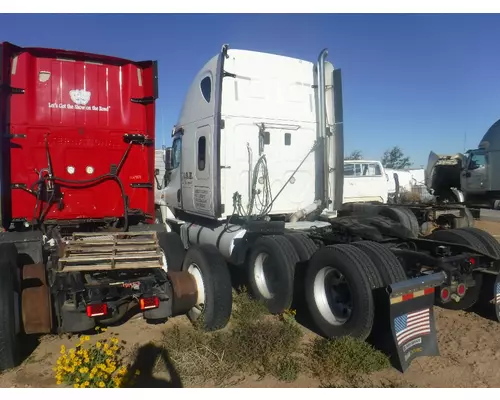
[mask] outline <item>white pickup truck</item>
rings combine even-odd
[[[366,160],[344,160],[344,203],[365,202],[374,202],[387,203],[389,191],[389,178],[384,169],[380,161]]]

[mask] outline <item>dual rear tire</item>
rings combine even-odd
[[[303,288],[307,307],[312,319],[318,330],[323,336],[331,338],[349,335],[363,340],[368,337],[373,327],[375,311],[375,302],[373,292],[378,289],[406,279],[404,269],[395,256],[389,249],[375,242],[362,241],[353,245],[343,244],[318,248],[312,240],[305,235],[293,234],[292,238],[287,235],[275,235],[263,236],[257,239],[251,249],[247,261],[249,290],[251,294],[258,300],[263,302],[271,313],[279,314],[291,306],[294,295],[294,280],[297,268],[307,263],[306,271],[300,282]]]

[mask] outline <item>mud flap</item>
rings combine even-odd
[[[439,356],[433,306],[435,297],[435,287],[440,285],[446,279],[443,272],[412,279],[388,286],[391,330],[393,339],[393,354],[397,355],[397,359],[393,360],[395,365],[401,372],[405,372],[416,358],[424,356]]]
[[[23,266],[22,273],[22,292],[21,296],[22,312],[22,320],[25,334],[44,334],[52,332],[52,307],[50,290],[47,283],[45,266],[42,264],[30,264]]]

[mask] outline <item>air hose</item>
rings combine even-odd
[[[99,182],[100,181],[110,179],[116,181],[120,189],[123,201],[124,207],[124,225],[122,230],[125,232],[128,230],[128,204],[126,195],[124,187],[122,182],[119,177],[113,174],[105,174],[95,178],[87,180],[80,180],[80,181],[61,178],[55,176],[48,179],[57,182],[65,183],[69,185],[87,185]]]
[[[46,181],[58,182],[69,185],[88,185],[96,183],[103,180],[111,179],[117,182],[121,192],[124,206],[124,224],[122,231],[126,232],[128,229],[128,203],[125,190],[122,182],[118,176],[118,174],[126,159],[132,145],[136,141],[130,141],[125,152],[122,157],[119,163],[115,174],[108,173],[88,180],[72,180],[58,177],[52,175],[52,164],[49,151],[48,140],[45,140],[46,145],[46,149],[49,168],[48,169],[49,176],[45,178],[40,177],[31,187],[32,191],[36,185],[38,186]],[[45,215],[48,211],[53,200],[54,194],[52,194],[45,209],[42,212],[38,220],[43,222]],[[34,214],[36,215],[36,211],[38,204],[38,193],[37,195],[37,205],[35,208]]]

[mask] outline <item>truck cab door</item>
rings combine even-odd
[[[478,193],[486,191],[488,186],[487,183],[487,161],[486,152],[481,149],[477,150],[471,151],[465,163],[465,167],[461,173],[461,184],[463,191],[471,193]]]

